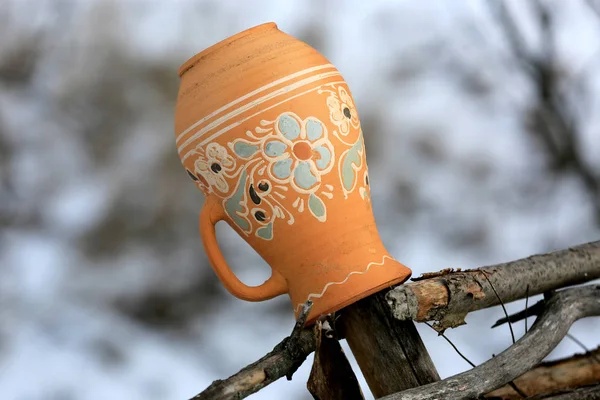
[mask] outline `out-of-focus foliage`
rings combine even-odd
[[[600,21],[593,1],[488,2],[450,1],[359,2],[195,1],[5,0],[0,3],[0,327],[0,399],[183,399],[261,356],[291,330],[293,320],[288,298],[283,297],[263,303],[246,303],[227,295],[207,264],[197,231],[197,217],[203,200],[182,169],[174,145],[173,114],[178,88],[177,67],[198,51],[234,33],[266,21],[276,20],[281,29],[310,43],[328,57],[345,75],[356,99],[366,137],[375,212],[383,238],[392,253],[418,273],[450,267],[473,267],[593,240],[598,238],[600,147],[598,116]],[[499,315],[488,312],[469,316],[469,325],[449,334],[478,364],[509,344],[509,334],[486,330]],[[230,230],[219,227],[219,238],[233,268],[247,283],[258,284],[269,274],[261,260]],[[443,376],[468,368],[426,328],[419,328]],[[304,386],[310,364],[306,364],[291,383],[281,381],[254,397],[258,398],[307,397]],[[573,333],[590,346],[597,345],[598,322],[582,321]],[[555,354],[573,353],[578,348],[564,343]]]

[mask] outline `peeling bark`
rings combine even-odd
[[[514,381],[515,385],[523,392],[530,396],[545,393],[550,393],[562,391],[572,390],[576,388],[600,383],[600,347],[595,350],[590,352],[551,362],[543,363],[518,378]],[[511,387],[507,385],[483,396],[490,400],[518,400],[522,397],[514,391]]]
[[[387,294],[387,300],[396,318],[401,320],[430,321],[437,321],[433,326],[439,331],[465,324],[464,318],[470,312],[500,304],[498,297],[505,303],[568,286],[583,283],[600,278],[600,240],[561,251],[541,255],[537,255],[511,262],[470,270],[454,272],[447,269],[426,279],[418,279],[414,282],[398,286]],[[497,297],[493,289],[497,290]]]
[[[597,385],[569,390],[567,390],[555,393],[551,393],[539,396],[529,397],[528,400],[600,400],[600,384]]]

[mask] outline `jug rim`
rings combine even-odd
[[[278,29],[278,28],[275,22],[267,22],[249,28],[226,38],[216,43],[196,54],[181,65],[178,72],[178,76],[181,78],[184,74],[202,59],[216,50],[232,42],[255,32],[270,29]]]

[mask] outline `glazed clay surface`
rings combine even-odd
[[[390,256],[380,240],[371,208],[369,182],[363,134],[358,114],[348,86],[338,71],[326,58],[306,44],[280,31],[274,23],[267,23],[237,34],[209,48],[187,61],[180,69],[181,84],[176,108],[175,127],[177,149],[188,176],[207,197],[200,216],[200,232],[209,261],[226,288],[235,296],[250,301],[264,300],[289,292],[296,315],[307,298],[314,303],[308,322],[337,310],[385,287],[405,281],[412,272]],[[264,284],[254,287],[243,284],[230,270],[218,247],[213,226],[223,219],[244,238],[272,268],[273,274]]]

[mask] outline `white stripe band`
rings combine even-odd
[[[295,98],[299,97],[303,95],[320,89],[322,85],[311,89],[297,94],[288,98],[269,107],[261,110],[249,116],[226,127],[217,132],[203,140],[200,144],[202,146],[209,142],[213,140],[222,134],[240,125],[244,122],[262,113],[280,105]],[[182,157],[182,162],[184,162],[190,155],[194,153],[193,148]],[[331,82],[331,84],[343,84],[345,81],[334,81],[336,82]]]
[[[331,64],[326,64],[305,69],[279,79],[257,89],[225,105],[208,115],[204,117],[177,135],[176,142],[177,144],[183,137],[183,136],[196,127],[209,119],[231,107],[263,91],[297,77],[319,70],[329,68],[336,68]]]
[[[229,113],[207,125],[191,136],[182,144],[178,148],[178,152],[181,154],[184,149],[195,140],[201,137],[206,133],[230,119],[266,101],[300,87],[314,82],[319,80],[338,75],[340,75],[339,71],[336,70],[316,75],[314,75],[274,91],[247,104]]]

